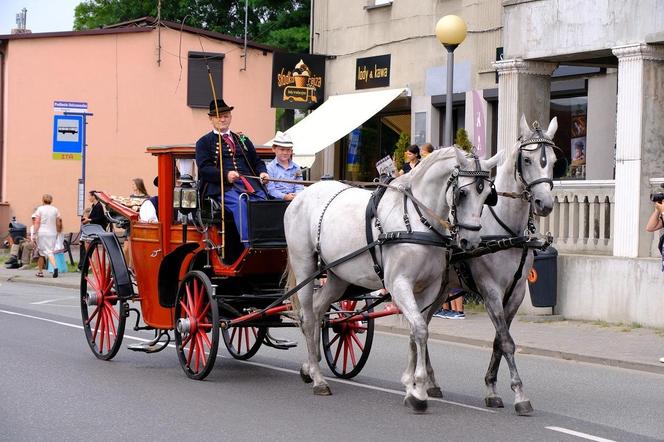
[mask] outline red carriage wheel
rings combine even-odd
[[[345,300],[331,305],[325,324],[322,329],[322,341],[325,358],[328,365],[336,377],[347,379],[355,377],[363,368],[368,358],[372,345],[374,330],[374,318],[334,322],[339,319],[352,317],[356,312],[366,307],[367,301]]]
[[[226,329],[222,330],[222,334],[225,345],[229,352],[235,359],[242,360],[247,360],[254,356],[261,346],[267,332],[267,327],[234,327],[230,329]]]
[[[174,333],[176,348],[180,364],[187,376],[193,379],[202,380],[209,374],[214,365],[218,349],[219,333],[218,323],[219,319],[217,302],[214,298],[212,285],[206,274],[200,271],[192,271],[187,273],[181,283],[177,294],[174,318],[175,329]]]
[[[128,307],[126,301],[119,299],[116,279],[114,269],[116,265],[126,265],[123,263],[111,263],[111,257],[103,243],[96,239],[89,244],[83,264],[80,289],[81,311],[84,330],[88,344],[97,358],[104,360],[110,360],[116,355],[122,342]]]

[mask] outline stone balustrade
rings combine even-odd
[[[554,238],[554,245],[560,253],[577,254],[612,255],[613,249],[612,229],[614,216],[614,180],[588,180],[586,181],[556,181],[554,188],[554,209],[548,217],[541,217],[537,219],[539,232],[550,232]]]

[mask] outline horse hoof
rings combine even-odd
[[[408,405],[412,408],[414,412],[419,413],[424,413],[427,409],[428,405],[426,400],[420,400],[414,397],[409,395],[404,400],[404,405]]]
[[[530,402],[531,401],[524,401],[515,404],[515,408],[517,415],[521,416],[525,416],[529,415],[533,412],[533,408]]]
[[[486,397],[485,399],[485,403],[486,407],[493,408],[503,408],[504,406],[503,402],[501,398],[497,396],[492,396],[490,397]]]
[[[432,387],[426,390],[429,397],[436,398],[443,398],[443,393],[440,387]]]
[[[310,375],[305,372],[303,368],[301,368],[300,371],[300,375],[303,381],[308,384],[309,383],[313,382],[313,380],[310,376]]]
[[[319,386],[315,386],[313,387],[313,391],[314,395],[328,396],[332,395],[332,393],[328,385],[321,385]]]

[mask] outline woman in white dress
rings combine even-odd
[[[62,231],[62,221],[58,209],[51,205],[53,197],[48,194],[44,194],[42,198],[43,205],[38,207],[36,211],[35,225],[36,239],[39,256],[37,277],[43,277],[43,271],[45,264],[45,258],[49,258],[48,259],[54,269],[53,274],[54,279],[58,277],[58,271],[54,256],[57,234]]]

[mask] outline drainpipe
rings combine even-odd
[[[4,126],[5,122],[4,117],[4,92],[5,72],[6,42],[0,42],[0,202],[5,201],[3,185],[4,173],[3,164],[4,150]]]

